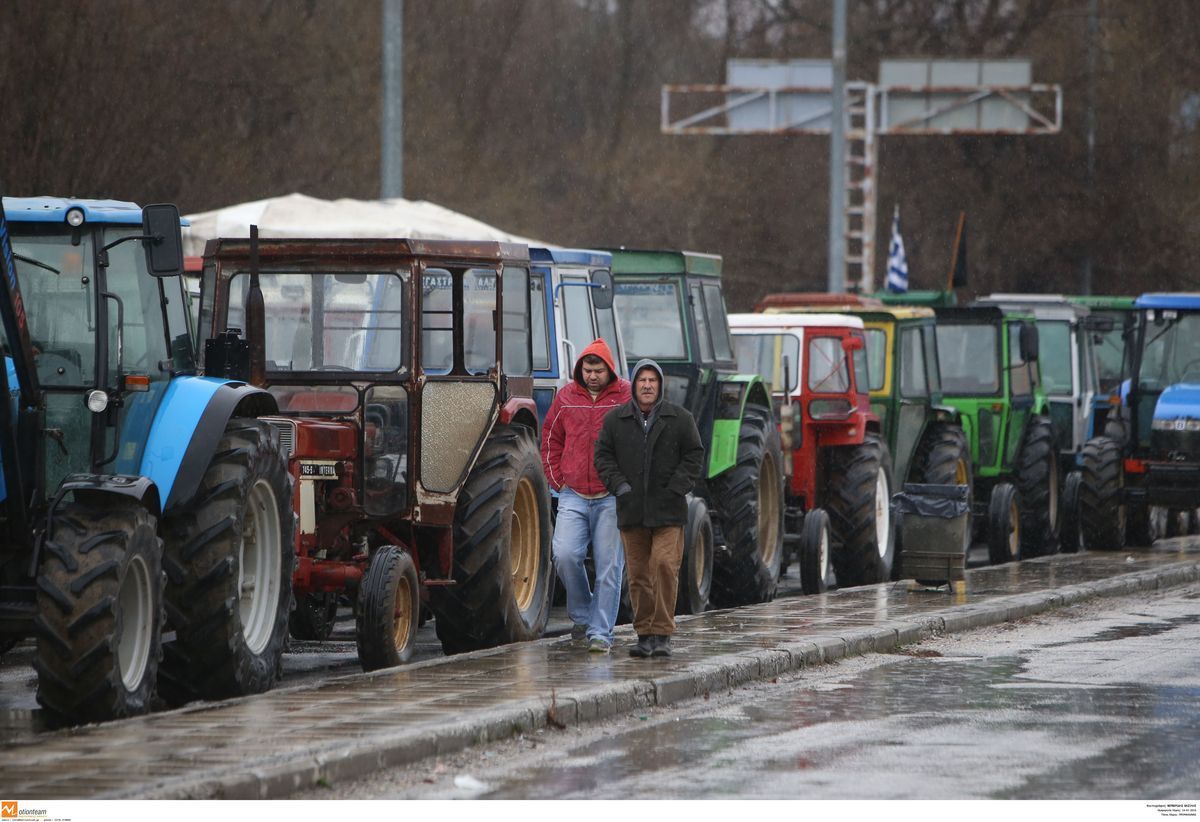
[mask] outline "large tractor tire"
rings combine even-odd
[[[1126,540],[1127,545],[1137,547],[1148,547],[1165,534],[1167,523],[1166,509],[1156,506],[1143,505],[1129,505],[1127,513]]]
[[[401,665],[409,660],[413,654],[419,621],[420,595],[416,566],[408,553],[395,546],[388,545],[375,550],[360,590],[356,624],[356,640],[359,659],[364,672]]]
[[[1083,546],[1089,550],[1119,550],[1124,547],[1126,535],[1126,507],[1119,501],[1123,482],[1123,456],[1119,442],[1109,437],[1096,437],[1084,444],[1082,454],[1081,483],[1079,493],[1080,526]]]
[[[701,498],[689,495],[684,540],[684,549],[679,575],[678,592],[676,600],[676,614],[700,614],[707,609],[711,594],[713,575],[714,533],[707,506]]]
[[[105,500],[103,504],[87,505],[76,502],[59,505],[44,546],[42,566],[37,578],[37,615],[33,626],[38,639],[35,666],[38,676],[37,698],[53,724],[74,724],[107,720],[144,713],[151,709],[162,650],[163,591],[161,549],[154,516],[137,502]]]
[[[292,637],[298,640],[315,641],[327,641],[335,630],[339,599],[337,592],[322,592],[296,596],[296,606],[289,618],[289,631]]]
[[[887,447],[877,435],[869,434],[861,445],[831,449],[832,457],[827,477],[826,510],[830,517],[833,540],[833,564],[839,586],[843,587],[889,581],[895,556],[895,533],[890,512],[892,465]]]
[[[990,564],[1001,564],[1018,561],[1022,558],[1021,519],[1019,496],[1014,486],[1006,482],[999,482],[993,488],[989,500],[987,526],[987,544]]]
[[[1020,503],[1022,555],[1027,558],[1057,553],[1059,548],[1059,490],[1058,463],[1053,426],[1049,418],[1035,415],[1028,423],[1014,467],[1015,481]]]
[[[768,409],[747,404],[740,429],[736,464],[710,482],[711,500],[717,512],[728,550],[714,559],[712,589],[713,605],[720,608],[770,601],[778,585],[783,551],[783,456],[778,433]]]
[[[194,699],[216,699],[267,691],[278,679],[287,632],[295,557],[291,503],[292,482],[283,457],[273,445],[269,426],[254,419],[232,419],[228,424],[194,498],[168,520],[164,565],[167,576],[167,617],[176,632],[176,641],[165,645],[158,689],[169,702],[177,704]]]
[[[533,432],[522,425],[499,426],[488,438],[459,495],[454,522],[453,586],[437,586],[430,591],[430,604],[435,616],[435,629],[447,655],[538,638],[546,625],[550,604],[552,576],[550,498]]]
[[[824,510],[818,508],[810,511],[805,515],[800,538],[798,554],[802,593],[807,594],[825,593],[828,589],[831,573],[831,533],[829,517]]]

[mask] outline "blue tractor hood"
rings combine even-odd
[[[1155,407],[1153,420],[1200,419],[1200,383],[1181,383],[1172,385],[1165,389],[1160,396]]]

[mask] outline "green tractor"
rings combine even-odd
[[[769,389],[760,376],[737,373],[720,280],[722,260],[719,256],[673,251],[637,251],[621,249],[612,251],[616,308],[629,366],[642,358],[653,358],[664,369],[664,397],[692,412],[707,450],[707,467],[690,500],[677,610],[689,613],[701,612],[710,600],[718,608],[771,600],[778,584],[783,550],[783,457]]]
[[[983,517],[990,561],[998,563],[1057,552],[1059,545],[1058,501],[1060,486],[1056,439],[1038,359],[1038,331],[1032,314],[998,306],[978,306],[967,308],[943,307],[937,309],[937,346],[945,401],[958,410],[970,445],[974,470],[976,521]]]

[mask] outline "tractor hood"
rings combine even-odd
[[[1154,421],[1165,420],[1172,421],[1182,419],[1200,420],[1200,384],[1194,383],[1182,383],[1169,386],[1159,397],[1153,415]]]

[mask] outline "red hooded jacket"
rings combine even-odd
[[[565,485],[580,495],[593,496],[608,493],[593,464],[594,449],[604,418],[609,411],[631,401],[631,384],[621,377],[608,346],[603,339],[597,339],[584,350],[575,363],[572,381],[557,393],[548,412],[543,429],[541,452],[544,473],[553,488],[560,491]],[[582,360],[589,355],[594,355],[603,360],[613,374],[613,379],[593,399],[582,378]]]

